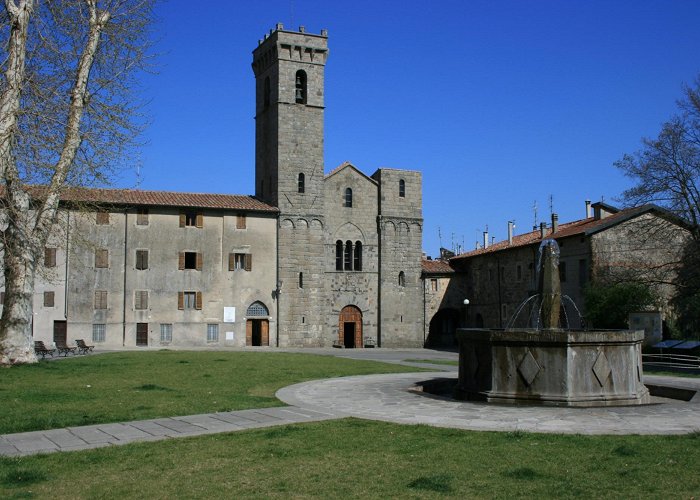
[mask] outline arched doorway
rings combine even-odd
[[[355,348],[362,347],[363,343],[362,328],[362,313],[360,309],[352,305],[348,305],[341,310],[339,317],[339,328],[338,332],[339,336],[338,343],[346,348]]]
[[[456,330],[459,326],[460,320],[460,316],[458,311],[454,309],[441,309],[435,314],[430,322],[429,329],[429,334],[426,343],[426,347],[453,347],[457,345],[456,334]]]
[[[266,306],[261,301],[256,301],[247,308],[246,315],[246,346],[269,346],[269,312]]]

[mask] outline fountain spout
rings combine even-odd
[[[539,250],[539,260],[538,264],[539,276],[539,294],[541,299],[540,316],[540,324],[542,329],[554,329],[559,327],[561,302],[561,286],[559,274],[559,249],[555,240],[550,239],[542,241]]]

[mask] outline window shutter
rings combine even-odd
[[[203,214],[201,213],[197,213],[196,218],[196,227],[198,228],[202,228],[203,226]]]
[[[146,291],[141,291],[141,303],[142,309],[148,309],[148,292]]]
[[[180,310],[184,310],[184,292],[178,292],[178,309]]]
[[[196,303],[195,307],[197,310],[201,310],[202,308],[202,292],[198,292],[200,291],[196,292]]]
[[[180,213],[179,216],[179,227],[185,227],[186,221],[186,214],[184,213]]]
[[[237,223],[236,228],[239,229],[246,229],[246,215],[244,214],[238,214],[237,217]]]
[[[252,254],[245,254],[245,258],[244,267],[246,271],[251,271],[252,269]]]
[[[235,269],[235,254],[233,253],[229,253],[228,264],[228,270],[230,271],[234,271]]]
[[[143,250],[142,253],[142,269],[148,269],[148,266],[149,254],[148,250]]]
[[[201,271],[202,269],[202,265],[203,261],[202,257],[202,253],[198,252],[196,255],[196,270]]]
[[[183,252],[179,252],[178,265],[178,269],[180,270],[184,270],[185,266],[185,253]]]

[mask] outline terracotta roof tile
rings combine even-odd
[[[422,271],[425,273],[441,274],[454,273],[454,269],[450,266],[449,262],[438,260],[432,260],[422,259]]]
[[[61,197],[62,201],[71,202],[96,203],[102,203],[114,205],[170,206],[200,208],[227,209],[277,213],[278,209],[259,200],[252,196],[204,193],[191,193],[126,189],[78,188],[66,188]],[[33,191],[35,196],[41,196],[42,187],[35,187]]]

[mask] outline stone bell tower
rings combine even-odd
[[[256,81],[256,197],[279,208],[278,310],[279,314],[277,340],[278,346],[324,346],[325,274],[324,201],[324,74],[328,51],[326,30],[319,35],[307,33],[303,26],[297,31],[286,31],[280,23],[277,27],[264,37],[253,52],[253,69]]]

